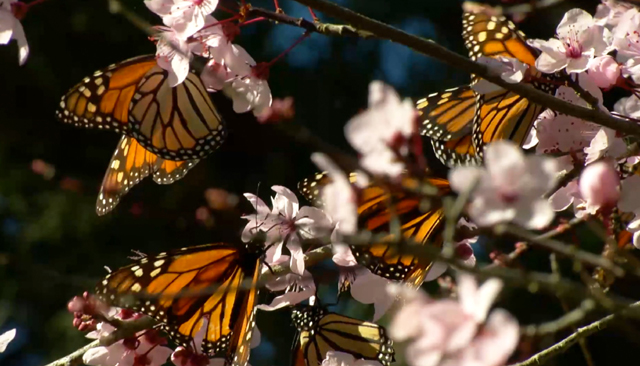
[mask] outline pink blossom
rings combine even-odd
[[[631,96],[622,98],[615,103],[613,108],[615,112],[621,115],[629,117],[636,119],[640,119],[640,98],[633,95]]]
[[[549,202],[541,196],[554,186],[557,170],[557,163],[553,159],[541,156],[525,156],[519,147],[508,141],[495,141],[485,149],[485,168],[477,167],[455,167],[449,174],[449,180],[453,190],[460,193],[472,190],[471,198],[467,211],[473,222],[480,226],[490,226],[500,222],[512,221],[529,228],[540,229],[549,224],[555,215]]]
[[[387,286],[393,282],[375,274],[363,267],[358,267],[355,272],[355,276],[352,281],[351,286],[351,296],[357,301],[364,304],[374,304],[374,312],[373,321],[379,320],[389,309],[395,300],[393,297],[389,296],[386,290]]]
[[[584,152],[586,155],[585,164],[589,164],[604,157],[617,158],[627,152],[626,144],[622,138],[617,135],[616,131],[606,127],[602,127],[596,134],[590,143],[588,147],[584,148]]]
[[[608,55],[597,57],[591,62],[589,68],[589,75],[591,76],[598,87],[606,90],[615,85],[621,74],[621,66],[616,62],[614,58]]]
[[[595,22],[600,25],[612,27],[618,25],[620,19],[624,13],[633,8],[632,4],[628,4],[615,0],[602,0],[602,4],[598,4],[594,18]]]
[[[347,353],[335,351],[328,351],[325,356],[325,358],[322,362],[321,366],[381,366],[381,363],[377,361],[360,359],[355,359],[353,355]]]
[[[29,48],[24,30],[20,22],[13,12],[13,8],[15,5],[20,3],[16,1],[0,0],[0,44],[7,45],[13,38],[17,42],[19,49],[19,64],[24,65],[29,54]]]
[[[620,180],[617,172],[610,161],[598,161],[587,166],[581,174],[579,184],[581,195],[587,204],[587,212],[594,214],[601,209],[610,209],[616,205],[620,197]]]
[[[404,300],[404,304],[395,315],[388,329],[391,337],[397,341],[409,341],[406,350],[406,360],[409,365],[431,366],[440,365],[463,365],[457,361],[461,356],[465,359],[473,358],[478,366],[493,366],[505,361],[518,343],[519,331],[517,321],[505,311],[500,309],[495,310],[486,318],[492,303],[502,287],[501,280],[490,279],[479,288],[474,278],[466,274],[459,274],[458,279],[458,300],[447,299],[439,300],[430,299],[423,291],[412,291],[403,286],[396,285],[388,287],[391,296],[399,296]]]
[[[325,154],[319,153],[314,153],[310,156],[312,160],[321,170],[326,171],[332,182],[322,189],[322,199],[324,203],[325,212],[329,215],[334,223],[340,223],[340,233],[350,234],[354,234],[357,228],[357,199],[356,194],[346,174],[333,162],[325,155]]]
[[[505,81],[509,83],[519,83],[523,79],[529,66],[516,59],[502,56],[494,57],[490,57],[480,56],[476,61],[488,67],[492,75],[499,76]],[[502,88],[484,79],[479,80],[471,86],[475,91],[481,94],[490,93],[502,89]]]
[[[302,275],[304,271],[304,257],[300,243],[300,238],[308,239],[320,237],[329,233],[331,229],[330,219],[323,211],[314,207],[305,206],[300,209],[296,195],[284,186],[271,186],[277,195],[272,198],[272,210],[268,213],[268,208],[262,200],[253,194],[249,193],[244,194],[256,209],[256,213],[244,216],[249,221],[242,234],[243,241],[249,241],[257,229],[267,234],[267,243],[270,247],[267,252],[267,263],[277,262],[282,254],[283,246],[287,247],[291,255],[290,265],[293,272]]]
[[[205,24],[205,17],[213,12],[216,8],[218,4],[218,0],[145,0],[145,5],[153,12],[162,17],[164,24],[174,29],[182,37],[188,37],[192,35],[202,28]]]
[[[16,334],[16,329],[12,329],[10,330],[5,332],[1,334],[0,335],[0,353],[4,352],[6,349],[9,343],[15,338]]]
[[[169,348],[161,346],[166,341],[158,336],[156,330],[147,330],[138,333],[135,337],[132,337],[121,340],[107,347],[102,346],[93,348],[86,352],[83,356],[83,362],[88,365],[101,366],[134,366],[138,365],[159,366],[164,364],[173,351]]]
[[[416,111],[410,99],[401,100],[399,95],[389,86],[379,81],[375,81],[369,84],[369,94],[368,109],[352,118],[345,127],[345,135],[349,143],[360,153],[360,162],[365,169],[372,173],[397,177],[405,167],[401,159],[410,153],[410,138],[417,134]]]
[[[171,87],[174,87],[185,80],[189,73],[189,64],[191,55],[189,46],[186,39],[172,29],[164,27],[155,27],[160,31],[152,39],[157,40],[157,49],[156,54],[158,65],[169,73],[168,80]]]
[[[640,29],[640,13],[636,8],[632,8],[621,15],[618,25],[613,32],[613,45],[618,51],[616,56],[617,60],[624,63],[622,71],[622,75],[626,77],[631,77],[636,83],[640,82],[640,34],[637,29]]]
[[[600,126],[574,117],[562,114],[556,114],[549,110],[545,110],[535,121],[533,130],[538,141],[536,152],[540,154],[559,152],[572,152],[583,149],[587,147],[600,128]],[[602,105],[602,92],[589,75],[583,74],[579,74],[579,85],[597,99],[601,109],[605,109]],[[586,107],[587,104],[571,87],[561,86],[556,90],[556,97],[573,104]]]
[[[265,304],[257,305],[256,308],[267,311],[273,311],[285,307],[294,305],[308,299],[316,294],[316,287],[311,273],[305,270],[302,276],[294,273],[289,273],[283,276],[279,276],[267,283],[266,286],[270,291],[275,292],[283,291],[283,294],[275,297],[270,304]],[[275,264],[281,264],[289,261],[289,256],[283,255]]]
[[[565,68],[570,73],[578,73],[587,70],[590,62],[595,56],[600,56],[607,52],[611,43],[611,32],[606,28],[595,23],[591,15],[582,9],[572,9],[567,12],[556,29],[557,37],[546,41],[537,39],[528,41],[533,46],[543,51],[536,61],[536,68],[545,73],[553,73]]]

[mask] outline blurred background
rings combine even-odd
[[[71,325],[72,317],[65,305],[74,296],[93,289],[95,283],[106,274],[104,267],[117,268],[128,263],[133,249],[150,254],[180,247],[236,239],[245,222],[238,217],[252,208],[241,195],[250,191],[267,200],[275,183],[294,189],[298,181],[316,171],[309,160],[310,151],[244,115],[228,120],[229,137],[224,146],[191,170],[183,180],[168,186],[155,185],[149,178],[132,189],[111,214],[99,218],[94,211],[99,187],[119,137],[111,132],[75,129],[56,120],[53,113],[63,93],[95,70],[137,55],[155,53],[155,47],[142,32],[122,17],[108,13],[106,1],[48,0],[32,8],[22,22],[31,50],[26,66],[19,67],[16,43],[0,48],[0,298],[0,332],[17,327],[17,337],[0,357],[1,366],[40,366],[66,355],[89,341]],[[468,82],[469,75],[387,41],[332,38],[314,34],[272,67],[269,82],[274,98],[295,97],[295,123],[303,124],[322,139],[348,150],[342,131],[344,123],[366,105],[368,82],[378,78],[396,87],[402,95],[418,99],[431,93]],[[466,56],[461,36],[462,1],[412,0],[393,2],[382,0],[339,0],[342,5],[438,43]],[[270,313],[259,312],[258,323],[263,335],[260,347],[255,349],[250,363],[257,366],[288,365],[294,331],[281,325],[290,323],[288,309]],[[244,27],[237,41],[258,61],[269,61],[289,47],[302,33],[298,28],[261,22]],[[524,325],[551,319],[563,314],[557,299],[510,289],[502,294],[499,305],[512,311]],[[598,1],[565,1],[530,14],[517,25],[531,38],[550,38],[566,10],[579,6],[593,14]],[[588,339],[596,365],[610,365],[610,354],[630,351],[633,345],[626,333],[603,332]],[[327,302],[335,301],[335,274],[329,262],[314,269],[318,273],[329,273],[320,289]],[[372,308],[350,301],[342,301],[336,310],[364,319],[372,315]],[[586,363],[577,345],[553,361],[549,365],[581,365]],[[553,336],[524,343],[514,359],[521,359],[556,340]],[[124,4],[153,24],[162,22],[138,0],[123,0]],[[279,1],[287,15],[309,18],[306,8],[290,0]],[[548,270],[547,255],[533,253],[524,257],[533,268]],[[256,0],[252,5],[272,9],[271,0]],[[430,163],[444,175],[444,168],[430,154]],[[532,1],[503,1],[506,7]],[[478,252],[479,260],[489,261],[485,253]],[[321,21],[336,22],[319,13]],[[222,0],[227,7],[233,7],[233,1]],[[229,209],[221,209],[235,202],[239,204]]]

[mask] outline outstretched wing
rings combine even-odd
[[[173,88],[168,84],[168,72],[157,65],[155,56],[149,55],[131,59],[98,71],[71,89],[62,99],[56,114],[61,121],[83,127],[112,130],[133,137],[145,148],[165,159],[177,161],[197,159],[207,155],[220,146],[226,135],[222,118],[213,104],[198,75],[190,72],[185,81]]]
[[[206,245],[184,248],[173,252],[144,257],[135,263],[112,272],[96,287],[96,295],[111,304],[143,313],[156,319],[172,340],[185,347],[192,347],[195,334],[206,324],[205,334],[202,343],[203,354],[213,355],[230,350],[236,351],[236,343],[244,342],[247,335],[247,319],[252,319],[249,314],[253,312],[257,289],[254,285],[248,290],[243,289],[243,281],[248,278],[257,279],[259,256],[246,253],[233,245],[224,243]],[[238,340],[239,335],[244,338]]]

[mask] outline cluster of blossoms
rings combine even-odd
[[[169,83],[173,87],[183,82],[189,74],[191,58],[195,55],[207,58],[208,62],[200,77],[209,92],[222,91],[233,100],[233,107],[236,114],[251,111],[257,116],[265,113],[272,101],[271,91],[266,80],[268,76],[268,65],[256,63],[246,50],[232,41],[241,31],[236,23],[237,17],[221,21],[216,20],[211,14],[215,11],[218,5],[218,0],[144,0],[146,7],[161,17],[165,26],[155,26],[157,33],[151,38],[156,41],[158,64],[169,73]],[[22,66],[26,62],[29,50],[24,30],[20,22],[31,5],[17,1],[3,0],[0,4],[0,44],[8,44],[13,38],[17,41],[19,48],[19,61]]]
[[[266,79],[268,75],[268,67],[262,64],[257,64],[244,48],[231,42],[241,31],[232,19],[225,21],[218,21],[211,15],[218,5],[218,0],[204,0],[200,1],[184,0],[145,0],[145,5],[152,11],[161,17],[165,26],[156,27],[159,32],[156,36],[158,64],[169,72],[169,82],[172,87],[185,81],[190,69],[189,63],[194,54],[209,59],[201,78],[208,91],[213,92],[223,90],[233,101],[233,108],[236,113],[251,111],[258,115],[271,105],[272,99],[270,90]]]
[[[572,208],[576,216],[601,215],[606,219],[613,209],[636,214],[640,212],[640,202],[636,191],[638,175],[633,173],[640,157],[635,151],[628,151],[627,144],[616,131],[571,116],[560,114],[548,109],[542,112],[535,122],[524,148],[536,152],[537,156],[526,157],[518,147],[506,142],[497,142],[485,149],[485,168],[469,167],[454,169],[450,176],[452,188],[459,192],[474,190],[468,212],[474,223],[480,226],[487,226],[502,222],[512,221],[533,229],[542,229],[551,224],[556,212]],[[636,7],[611,0],[602,2],[593,16],[581,9],[573,9],[567,12],[556,29],[556,37],[546,40],[528,40],[529,44],[542,52],[535,62],[535,69],[552,80],[554,73],[565,72],[585,91],[603,112],[615,114],[636,123],[640,117],[640,95],[637,91],[640,72],[638,65],[640,61],[640,13]],[[517,83],[536,71],[516,59],[502,57],[494,58],[480,57],[479,61],[507,82]],[[559,86],[554,96],[567,102],[583,107],[590,105],[569,86]],[[618,88],[629,91],[631,95],[618,100],[610,111],[603,104],[603,92]],[[627,224],[627,230],[634,232],[634,244],[640,248],[640,223],[637,219]],[[472,86],[479,93],[489,93],[500,87],[483,80]],[[570,172],[575,168],[583,170],[580,177],[562,183],[556,188],[557,178]],[[554,155],[560,157],[553,158],[540,155]]]

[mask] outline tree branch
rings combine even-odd
[[[542,351],[522,362],[510,365],[511,366],[527,366],[540,365],[544,364],[547,360],[564,352],[581,339],[589,336],[599,331],[604,329],[610,325],[615,321],[625,316],[629,311],[636,311],[640,309],[640,302],[636,302],[618,313],[609,315],[589,325],[579,328],[571,335],[560,342]]]
[[[483,78],[501,87],[524,97],[533,102],[561,113],[592,122],[631,135],[640,136],[640,125],[608,114],[597,109],[591,109],[571,104],[539,90],[528,84],[511,84],[505,81],[498,75],[493,75],[487,67],[449,50],[430,40],[415,36],[376,20],[367,17],[336,4],[323,0],[294,0],[300,3],[322,12],[328,15],[342,20],[358,29],[369,32],[378,38],[386,39],[405,46],[413,50],[435,58],[457,68]]]
[[[309,32],[317,33],[329,36],[352,37],[357,37],[365,39],[375,37],[372,33],[358,29],[348,25],[330,24],[324,23],[317,21],[312,22],[304,18],[294,18],[283,13],[279,13],[260,8],[251,8],[246,15],[253,17],[262,17],[273,21],[298,27],[304,29]]]

